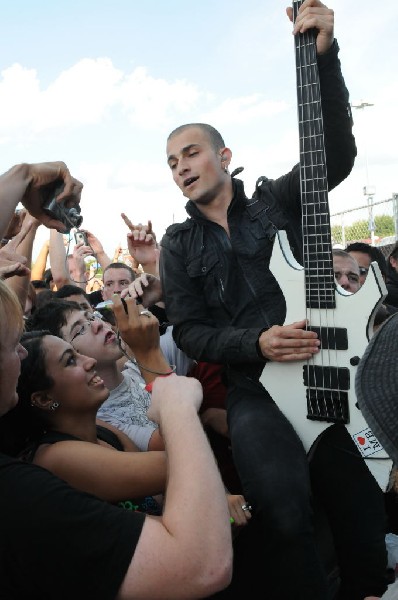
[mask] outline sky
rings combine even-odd
[[[250,197],[259,175],[275,178],[289,171],[299,158],[293,28],[284,10],[290,4],[282,0],[203,0],[194,3],[177,0],[111,0],[48,1],[14,0],[2,5],[0,28],[0,173],[17,163],[62,160],[84,185],[81,202],[83,226],[97,236],[110,256],[118,244],[125,246],[127,229],[119,214],[124,211],[133,223],[151,221],[159,240],[168,224],[186,219],[185,200],[173,182],[166,160],[166,137],[176,126],[189,122],[207,122],[218,128],[233,153],[231,168],[245,167],[240,176]],[[330,214],[365,205],[364,186],[375,188],[374,202],[386,200],[398,191],[398,81],[396,61],[398,54],[398,1],[331,0],[327,5],[335,11],[335,35],[339,43],[342,66],[352,105],[372,104],[363,108],[353,108],[358,155],[351,175],[329,194]],[[33,260],[49,232],[40,226],[34,247]]]

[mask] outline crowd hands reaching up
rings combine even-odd
[[[205,124],[189,124],[174,130],[167,139],[167,159],[174,181],[188,200],[189,227],[201,234],[185,236],[186,224],[168,229],[159,246],[151,221],[137,223],[133,214],[122,213],[117,246],[110,257],[85,216],[84,235],[70,253],[65,222],[45,208],[51,196],[79,214],[83,184],[73,177],[63,161],[16,165],[0,177],[0,533],[2,597],[19,599],[186,600],[197,598],[242,598],[259,593],[267,598],[311,600],[376,600],[386,591],[385,515],[381,491],[364,465],[344,427],[329,427],[309,460],[292,426],[258,379],[266,361],[285,363],[310,359],[320,351],[317,333],[307,328],[305,320],[283,325],[283,301],[270,273],[261,264],[261,277],[242,251],[243,240],[255,245],[257,257],[273,246],[271,236],[251,236],[252,219],[241,182],[228,173],[232,154],[215,128]],[[356,151],[334,33],[334,13],[318,0],[303,1],[292,30],[295,34],[315,28],[324,118],[330,189],[343,180],[352,169]],[[375,257],[363,248],[333,251],[333,269],[339,294],[365,293],[371,283]],[[287,175],[266,183],[275,198],[285,201],[293,232],[298,226],[299,174],[295,166]],[[334,555],[327,561],[318,543],[313,515],[319,503],[330,528]],[[187,264],[187,256],[204,251],[208,260],[217,260],[216,274],[202,265]],[[32,255],[37,229],[45,225],[50,233],[34,261]],[[393,310],[393,285],[378,321],[383,322]],[[388,258],[390,270],[398,271],[396,247]],[[239,280],[244,264],[249,293]],[[394,280],[380,266],[387,287]],[[215,223],[223,236],[215,239]],[[332,576],[337,569],[339,591]],[[272,300],[265,308],[260,299]]]
[[[203,403],[203,388],[195,374],[196,363],[176,348],[168,325],[162,333],[155,308],[164,312],[159,275],[159,247],[151,222],[134,224],[125,214],[121,214],[121,233],[127,224],[126,241],[129,258],[116,247],[113,260],[105,253],[102,243],[90,230],[84,229],[87,242],[76,243],[70,254],[61,223],[49,217],[42,207],[45,187],[64,182],[62,197],[71,206],[79,204],[83,185],[71,176],[64,162],[18,165],[0,177],[1,226],[0,270],[1,336],[0,387],[1,397],[0,442],[2,462],[30,468],[21,498],[12,501],[19,506],[33,494],[40,509],[34,517],[35,526],[25,527],[25,533],[12,544],[10,530],[4,523],[0,528],[12,556],[14,545],[21,544],[33,551],[38,571],[48,562],[50,553],[62,561],[63,550],[39,552],[34,540],[47,506],[40,490],[47,488],[55,491],[49,502],[64,504],[63,498],[72,493],[74,500],[65,510],[66,519],[53,522],[66,544],[72,543],[78,556],[81,551],[80,535],[69,536],[67,518],[74,518],[74,506],[82,526],[95,529],[89,541],[106,561],[109,551],[109,528],[112,521],[116,556],[127,569],[107,585],[98,577],[98,589],[104,584],[103,596],[123,598],[185,598],[208,597],[229,585],[232,577],[232,543],[236,544],[237,534],[252,518],[252,508],[244,496],[236,472],[231,480],[218,462],[207,434],[212,419],[199,419]],[[15,390],[19,368],[9,386],[5,385],[5,371],[11,348],[22,365],[17,398]],[[90,274],[85,260],[94,255],[103,272],[100,290],[89,291]],[[87,597],[88,581],[84,581],[83,565],[63,590],[51,597],[64,598],[74,585],[82,588],[81,597]],[[50,232],[35,261],[31,260],[37,229],[43,224]],[[128,408],[112,411],[106,406],[109,400],[117,402],[123,384],[127,384]],[[166,565],[158,577],[144,574],[154,559],[154,548]],[[229,446],[225,408],[208,408],[222,414],[219,432]],[[63,585],[64,568],[50,567],[59,585]],[[137,520],[124,510],[115,514],[113,505],[126,506],[126,499]],[[83,507],[87,491],[94,497],[86,515]],[[46,577],[35,585],[39,594],[50,584]],[[81,406],[90,405],[90,397],[97,398],[83,420]],[[95,502],[105,502],[100,515],[94,520]],[[113,303],[100,313],[95,306],[108,299]],[[34,467],[43,465],[55,478],[43,474]],[[5,326],[13,322],[11,340]],[[206,514],[209,497],[211,501],[211,517]],[[235,489],[232,495],[226,487],[230,482]],[[233,467],[229,448],[228,467]],[[57,475],[64,481],[59,490]],[[4,496],[3,515],[8,502]],[[24,586],[12,580],[11,586]]]

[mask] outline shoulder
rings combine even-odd
[[[99,437],[119,450],[130,451],[137,451],[138,447],[134,443],[128,436],[115,426],[100,419],[97,419],[97,430],[99,434],[98,437]]]
[[[174,223],[168,226],[162,239],[160,243],[162,249],[166,245],[168,240],[173,238],[183,232],[189,231],[195,227],[195,222],[192,218],[187,218],[186,220],[180,223]]]

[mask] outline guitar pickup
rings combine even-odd
[[[350,372],[348,368],[342,367],[331,367],[311,366],[307,365],[303,367],[303,380],[306,387],[307,411],[307,418],[311,420],[326,421],[326,422],[348,424],[349,422],[349,408],[348,391],[350,388]]]
[[[321,343],[320,349],[343,350],[348,350],[348,340],[347,329],[343,328],[323,327],[309,327],[308,330],[317,333],[319,339]]]

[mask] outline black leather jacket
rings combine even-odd
[[[252,200],[246,199],[243,183],[233,178],[233,198],[228,210],[229,237],[221,226],[205,218],[193,202],[188,201],[186,208],[189,217],[184,223],[169,225],[161,242],[160,273],[168,318],[174,326],[173,333],[176,343],[189,356],[198,360],[234,365],[251,363],[264,364],[257,350],[257,342],[261,331],[275,324],[283,324],[286,312],[285,301],[279,286],[269,268],[276,228],[287,230],[292,249],[298,261],[302,263],[300,180],[299,167],[297,164],[290,172],[275,180],[264,179],[257,187]],[[356,152],[348,94],[341,72],[336,40],[328,53],[318,58],[321,90],[324,133],[327,162],[328,185],[331,190],[348,176],[353,166]]]

